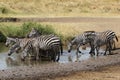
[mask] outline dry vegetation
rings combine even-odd
[[[81,23],[70,23],[72,24],[68,23],[63,23],[65,24],[61,23],[51,23],[53,24],[49,23],[44,23],[47,24],[52,25],[52,26],[58,34],[62,34],[64,38],[62,39],[64,39],[75,36],[82,33],[83,31],[94,30],[98,32],[101,32],[107,30],[114,30],[112,31],[116,32],[117,35],[119,39],[119,43],[118,41],[117,44],[120,48],[120,28],[119,23],[110,23],[106,22],[102,23],[95,22],[89,23],[90,22],[85,23],[87,22],[83,22]]]
[[[1,15],[0,16],[29,16],[27,15],[32,16],[48,17],[54,16],[52,17],[57,16],[119,16],[120,12],[120,0],[0,0],[0,11]]]

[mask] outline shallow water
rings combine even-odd
[[[8,49],[2,45],[1,46],[2,48],[6,48],[7,49],[2,49],[0,52],[0,70],[5,69],[7,69],[18,66],[23,66],[36,65],[40,65],[49,63],[51,62],[45,61],[41,62],[39,61],[31,60],[21,61],[20,53],[18,54],[14,53],[10,56],[7,55],[7,53]],[[62,54],[59,61],[59,63],[63,63],[74,62],[76,61],[76,53],[75,55],[76,50],[72,50],[71,53],[68,53],[67,50],[64,50],[63,56]],[[81,61],[86,60],[92,57],[90,55],[89,53],[90,49],[91,48],[87,47],[86,50],[82,50],[80,49],[82,53],[83,54],[79,54],[79,56],[78,60]]]

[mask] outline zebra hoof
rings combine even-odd
[[[21,58],[21,61],[25,61],[25,59]]]
[[[106,56],[106,54],[103,55]]]
[[[114,55],[112,54],[107,54],[110,55]]]
[[[69,53],[72,51],[68,50],[68,54]]]
[[[78,52],[81,53],[81,51]]]
[[[11,56],[11,54],[8,54],[8,56]]]

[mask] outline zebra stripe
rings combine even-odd
[[[59,42],[61,42],[59,37],[58,37],[55,35],[42,35],[38,37],[33,38],[36,39],[30,43],[28,43],[32,45],[32,46],[36,51],[36,59],[39,59],[39,56],[41,56],[40,52],[39,54],[40,50],[51,51],[52,51],[55,56],[58,55],[58,57],[57,62],[59,60],[60,54],[60,49],[61,43]],[[27,46],[29,46],[28,44],[25,49],[26,49],[26,53],[28,49],[27,50]],[[54,62],[55,60],[56,56],[55,58],[54,56]]]
[[[88,43],[90,43],[90,47],[91,47],[90,53],[92,53],[93,49],[92,51],[93,47],[93,46],[90,42],[91,38],[95,36],[94,32],[95,34],[95,31],[85,31],[85,32],[73,38],[68,45],[68,52],[71,52],[73,44],[74,45],[78,46],[77,47],[76,55],[78,59],[78,52],[81,53],[81,51],[79,51],[79,47],[82,45],[84,45]]]
[[[97,52],[97,57],[99,53],[99,51],[98,53],[100,46],[106,45],[106,50],[104,54],[105,56],[108,48],[109,50],[109,54],[111,54],[111,51],[112,47],[111,46],[114,41],[113,39],[117,37],[116,36],[115,32],[111,31],[112,30],[108,30],[106,31],[97,33],[97,35],[94,40],[94,45]]]
[[[13,44],[11,48],[10,46],[10,49],[8,53],[9,56],[13,53],[19,50],[19,49],[23,50],[26,45],[33,40],[29,38],[20,39],[16,38],[13,38],[7,37],[6,44],[7,46],[11,44],[13,42],[14,42],[14,46]]]

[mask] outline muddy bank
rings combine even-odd
[[[93,57],[87,60],[85,60],[78,62],[61,63],[52,63],[46,64],[39,66],[41,65],[26,66],[22,66],[9,69],[4,70],[0,70],[0,79],[3,80],[42,80],[51,79],[58,76],[58,77],[60,76],[64,76],[72,73],[78,71],[90,70],[94,70],[100,67],[106,66],[108,65],[112,65],[120,63],[120,53],[117,53],[120,51],[117,51],[116,54],[112,55],[105,56]]]
[[[65,76],[57,77],[50,80],[120,80],[120,63],[119,63],[115,65],[111,65],[104,67],[98,68],[97,70],[87,71],[82,71],[76,72],[73,74],[72,74]]]

